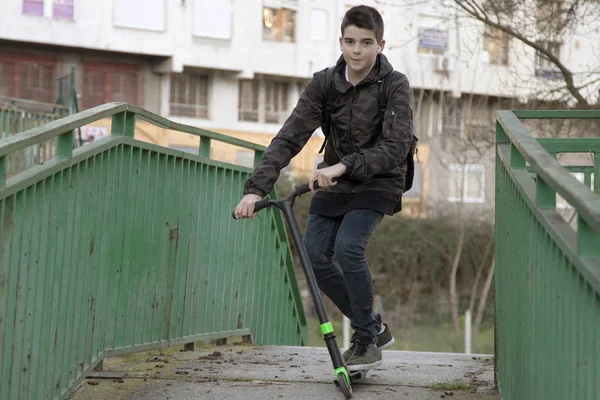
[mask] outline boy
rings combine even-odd
[[[369,268],[365,255],[366,245],[375,228],[385,214],[392,215],[400,210],[406,170],[406,158],[413,143],[411,110],[409,100],[409,82],[403,74],[396,72],[381,52],[385,44],[383,39],[384,23],[378,11],[369,6],[356,6],[346,13],[341,26],[340,48],[343,53],[336,65],[331,87],[326,87],[326,70],[315,73],[291,115],[266,150],[263,158],[244,185],[244,196],[234,211],[237,218],[254,218],[254,203],[268,194],[278,178],[280,172],[303,147],[316,129],[324,122],[324,110],[329,90],[336,90],[336,101],[330,110],[331,123],[325,147],[324,160],[310,180],[310,188],[316,180],[322,189],[315,193],[311,205],[304,241],[319,287],[351,321],[354,332],[351,347],[343,355],[350,371],[377,368],[382,362],[381,348],[393,344],[394,340],[388,328],[373,311],[373,290]],[[387,104],[385,110],[381,110],[378,101],[382,80],[387,80]]]

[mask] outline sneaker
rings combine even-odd
[[[382,350],[391,346],[395,343],[395,340],[390,331],[389,327],[384,322],[383,327],[384,327],[384,331],[377,335],[377,347]]]
[[[355,371],[366,370],[378,367],[382,364],[382,355],[381,351],[376,344],[359,339],[355,339],[352,345],[343,355],[345,361],[349,371]]]

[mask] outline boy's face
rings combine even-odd
[[[376,57],[379,51],[379,48],[383,49],[386,41],[383,40],[378,43],[374,31],[367,29],[360,28],[354,25],[350,25],[345,28],[342,38],[340,36],[340,46],[345,61],[350,69],[357,73],[370,71],[375,62]]]

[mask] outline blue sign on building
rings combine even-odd
[[[444,30],[433,28],[419,28],[419,47],[432,49],[445,50],[448,48],[448,32]]]

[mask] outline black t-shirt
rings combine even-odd
[[[329,217],[340,217],[352,210],[361,209],[367,209],[377,211],[389,215],[393,215],[402,209],[401,202],[401,196],[382,191],[370,190],[357,193],[341,193],[317,191],[312,199],[309,213]]]

